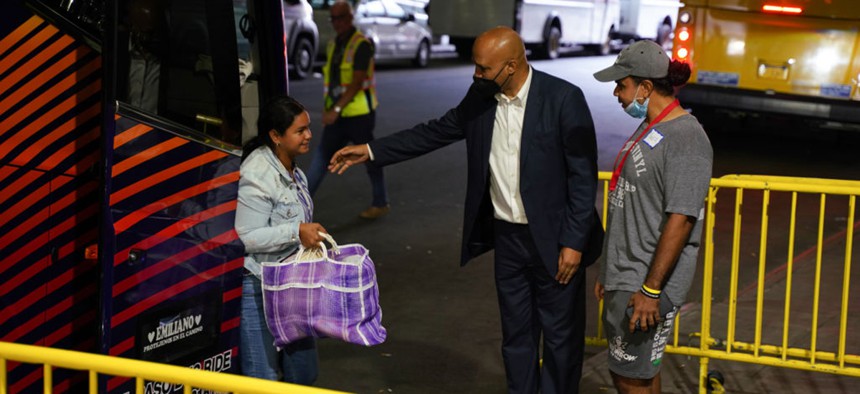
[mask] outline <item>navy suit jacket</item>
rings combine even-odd
[[[581,90],[568,82],[533,69],[532,81],[526,103],[520,152],[520,191],[530,231],[541,258],[551,275],[557,274],[560,246],[566,246],[584,253],[582,263],[590,266],[599,255],[602,247],[603,231],[595,207],[597,180],[595,131],[589,110]],[[471,89],[460,103],[440,118],[370,142],[375,164],[383,166],[416,157],[463,139],[467,145],[467,188],[464,217],[461,266],[471,259],[493,248],[493,209],[489,193],[489,156],[497,102],[496,98],[483,98]]]

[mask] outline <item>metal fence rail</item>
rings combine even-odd
[[[850,288],[855,228],[860,226],[855,215],[857,197],[860,193],[860,181],[744,175],[732,175],[712,180],[706,203],[706,220],[703,238],[700,300],[689,300],[677,317],[673,337],[666,350],[669,353],[700,357],[699,392],[704,393],[709,390],[708,364],[710,359],[716,359],[860,377],[860,347],[849,348],[849,334],[860,328],[860,317],[849,315]],[[586,338],[589,345],[606,346],[602,324],[603,306],[600,302],[597,335]],[[600,172],[603,183],[603,220],[606,225],[609,172]],[[765,294],[765,282],[775,276],[784,291]],[[805,267],[807,275],[793,275],[798,269],[795,261],[802,257],[814,263],[814,267]],[[718,258],[717,270],[730,265],[729,283],[715,276],[715,262]],[[811,300],[811,308],[805,310],[792,304],[792,296]],[[841,276],[839,283],[828,282],[822,287],[822,270],[827,270],[832,278]],[[751,265],[755,275],[747,278],[748,285],[741,289],[740,275],[750,275]],[[805,215],[803,227],[799,223],[799,213],[815,212],[817,207],[817,215]],[[717,291],[726,300],[715,305],[714,301]],[[729,200],[729,204],[717,205],[718,198]],[[794,254],[803,246],[807,249],[799,255]],[[751,212],[754,220],[743,220]],[[768,274],[768,266],[779,265]],[[773,246],[784,242],[784,249]],[[740,316],[742,308],[749,316]],[[779,197],[780,204],[774,204],[775,197]],[[808,208],[799,212],[798,205]],[[801,244],[801,239],[814,241]],[[679,338],[688,338],[683,345]],[[742,254],[747,248],[754,251]],[[773,305],[782,301],[780,308]]]
[[[281,394],[285,393],[306,394],[340,393],[335,391],[258,379],[231,374],[206,371],[189,368],[80,352],[4,342],[0,342],[0,394],[7,394],[7,362],[12,361],[43,366],[44,393],[53,393],[52,374],[53,368],[63,368],[88,372],[88,380],[89,393],[93,394],[98,393],[98,380],[100,375],[120,376],[135,378],[135,393],[144,393],[145,381],[166,382],[183,385],[183,393],[191,394],[193,389],[203,389],[218,392],[230,392],[238,394]]]

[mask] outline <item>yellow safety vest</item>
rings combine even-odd
[[[375,90],[374,70],[375,66],[373,58],[371,58],[365,79],[362,84],[362,88],[342,110],[340,114],[341,117],[351,117],[369,114],[373,110],[378,106],[378,102]],[[354,56],[358,46],[361,42],[366,42],[371,43],[357,29],[347,43],[340,65],[340,86],[345,88],[352,83],[353,73]],[[328,109],[332,107],[334,103],[328,93],[329,91],[331,64],[335,47],[335,41],[333,40],[328,43],[327,50],[327,61],[323,68],[324,80],[324,86],[325,108]]]

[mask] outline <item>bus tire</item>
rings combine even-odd
[[[542,47],[542,57],[548,59],[555,59],[559,57],[560,42],[561,36],[561,31],[560,27],[554,25],[550,27],[549,31],[545,39],[545,41]]]

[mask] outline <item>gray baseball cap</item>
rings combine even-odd
[[[670,60],[661,46],[652,41],[642,40],[630,45],[621,51],[614,64],[611,66],[593,74],[596,79],[601,82],[610,82],[619,80],[629,76],[658,79],[667,76]]]

